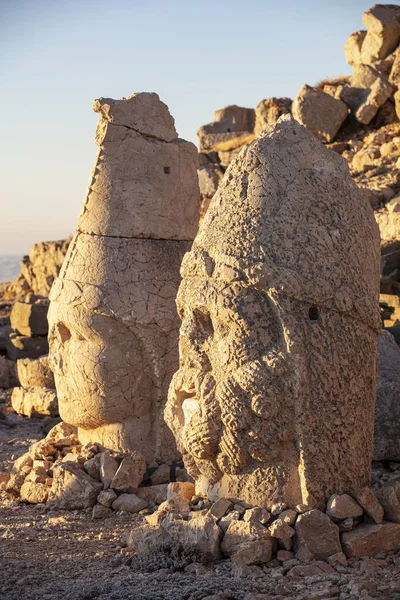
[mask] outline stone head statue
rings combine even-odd
[[[376,340],[380,327],[378,302],[380,249],[378,229],[370,206],[351,179],[345,160],[325,147],[313,135],[287,115],[247,147],[229,166],[202,224],[190,252],[185,255],[181,268],[182,280],[177,299],[178,310],[182,323],[180,331],[180,367],[172,379],[165,416],[199,492],[212,497],[235,497],[268,508],[275,503],[320,505],[332,492],[354,492],[368,483],[373,444],[376,356]]]
[[[141,93],[119,101],[104,99],[96,100],[93,107],[101,116],[96,136],[99,150],[88,191],[75,234],[59,276],[52,289],[49,322],[50,359],[54,371],[61,415],[64,421],[78,427],[81,442],[97,442],[105,447],[117,450],[138,450],[149,460],[170,460],[178,456],[174,440],[162,417],[169,382],[178,362],[178,319],[175,306],[175,298],[180,279],[179,265],[197,230],[199,199],[197,176],[197,151],[194,145],[178,138],[171,115],[156,94]]]

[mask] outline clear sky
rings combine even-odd
[[[117,98],[141,91],[155,91],[170,108],[180,136],[195,142],[198,127],[213,120],[213,112],[229,104],[253,107],[262,99],[273,96],[294,97],[304,82],[313,85],[320,79],[352,72],[344,59],[343,46],[349,34],[362,27],[362,15],[374,2],[362,0],[172,0],[0,0],[1,122],[0,155],[0,254],[26,254],[33,242],[63,238],[73,232],[95,156],[94,134],[97,118],[91,107],[93,99],[101,96]]]

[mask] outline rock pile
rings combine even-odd
[[[58,403],[53,374],[49,366],[48,355],[44,355],[36,359],[19,359],[17,362],[17,371],[20,387],[14,387],[12,393],[11,400],[13,408],[17,414],[32,417],[51,416],[53,417],[58,415]]]
[[[6,492],[8,496],[30,504],[47,503],[48,508],[69,510],[92,509],[92,517],[98,519],[111,515],[113,510],[136,513],[145,509],[150,510],[167,499],[167,487],[171,479],[185,479],[187,475],[181,463],[153,463],[147,467],[144,457],[137,452],[121,453],[103,450],[96,444],[82,445],[76,435],[76,428],[61,422],[53,427],[45,438],[33,444],[28,451],[16,460],[11,473],[0,473],[0,489]]]
[[[182,546],[188,555],[197,553],[205,560],[216,560],[228,556],[237,567],[249,567],[253,565],[262,565],[276,559],[287,566],[295,565],[292,575],[312,574],[309,567],[299,566],[299,562],[306,563],[313,561],[313,572],[333,572],[331,567],[346,566],[349,558],[372,556],[379,553],[400,549],[400,463],[396,463],[390,478],[373,489],[368,487],[361,489],[355,498],[345,494],[334,494],[329,498],[324,511],[300,504],[291,510],[282,504],[273,505],[270,511],[238,500],[225,498],[212,503],[196,495],[192,483],[172,483],[168,485],[167,500],[160,505],[156,511],[144,518],[145,522],[142,527],[132,530],[130,544],[139,555],[148,549],[165,544]]]

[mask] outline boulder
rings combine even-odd
[[[96,481],[86,473],[82,467],[76,463],[68,462],[56,465],[53,471],[53,480],[48,499],[52,507],[68,510],[78,510],[93,507],[102,488],[102,484]]]
[[[22,387],[13,388],[11,400],[13,408],[18,414],[30,417],[53,416],[58,416],[58,403],[56,391],[57,390],[38,387],[31,387],[26,389]]]
[[[356,498],[358,502],[366,513],[371,518],[378,524],[383,521],[384,511],[382,506],[379,502],[375,494],[372,489],[368,487],[364,487],[357,493]]]
[[[400,478],[393,483],[387,483],[384,487],[377,490],[377,495],[382,506],[384,511],[384,518],[389,521],[400,523]]]
[[[53,374],[49,366],[48,355],[44,355],[36,359],[25,358],[17,361],[17,368],[18,378],[21,386],[25,388],[34,387],[39,387],[55,389],[55,386]]]
[[[92,514],[92,518],[93,520],[98,519],[103,519],[108,517],[112,515],[113,513],[112,509],[101,504],[97,504],[93,507]]]
[[[343,520],[347,518],[355,518],[359,517],[363,515],[363,510],[352,497],[347,494],[333,494],[328,500],[326,512],[329,517],[334,519]]]
[[[47,314],[48,310],[48,302],[39,302],[35,303],[21,302],[15,302],[11,311],[10,318],[11,326],[19,335],[32,337],[37,336],[46,336],[48,332]]]
[[[387,552],[400,549],[400,524],[385,522],[381,524],[362,525],[350,532],[342,534],[342,543],[344,552],[348,558],[356,558],[372,556],[381,552]]]
[[[386,57],[394,50],[400,41],[400,7],[395,5],[389,5],[377,4],[363,14],[363,22],[368,31],[363,41],[361,53],[362,62],[367,64]]]
[[[122,493],[112,504],[112,508],[117,511],[122,511],[132,513],[136,513],[142,510],[148,506],[148,502],[139,497],[133,494]]]
[[[138,488],[136,492],[137,496],[142,499],[149,503],[160,504],[167,500],[167,492],[168,484],[165,483],[146,487]]]
[[[167,500],[170,506],[185,511],[189,509],[189,504],[191,500],[195,493],[195,487],[193,483],[187,482],[172,482],[168,484],[167,493]]]
[[[389,82],[386,77],[373,67],[369,65],[360,64],[354,68],[353,74],[348,85],[344,86],[340,93],[340,98],[352,111],[359,122],[366,125],[374,118],[378,111],[390,97],[394,90],[393,86]]]
[[[270,532],[260,524],[235,520],[230,523],[225,533],[221,546],[221,550],[225,555],[230,557],[235,564],[240,565],[247,565],[267,563],[272,559],[272,542]]]
[[[203,197],[212,198],[217,190],[220,182],[223,176],[223,172],[220,166],[216,164],[209,164],[201,167],[198,171],[200,193]]]
[[[100,455],[100,478],[104,489],[109,488],[112,481],[119,467],[117,460],[108,453],[110,452],[102,452]]]
[[[14,361],[24,358],[37,358],[48,353],[49,349],[47,338],[46,336],[42,336],[32,337],[24,335],[21,336],[15,333],[10,333],[6,341],[7,358]]]
[[[101,468],[100,464],[101,460],[101,455],[100,453],[89,459],[82,465],[87,473],[94,479],[98,481],[101,481],[101,477],[100,472]]]
[[[113,503],[117,498],[117,494],[111,489],[107,489],[100,492],[99,497],[98,495],[97,500],[98,504],[102,505],[106,507],[111,507]]]
[[[299,92],[293,102],[292,107],[292,116],[309,130],[323,142],[332,142],[346,118],[348,114],[348,108],[342,101],[334,98],[318,89],[304,85]]]
[[[29,481],[25,481],[20,490],[20,495],[21,501],[27,502],[33,504],[46,503],[49,493],[49,487],[44,483]]]
[[[171,479],[171,469],[170,465],[166,464],[162,464],[157,467],[157,469],[151,474],[151,478],[150,476],[152,486],[154,486],[169,483]]]
[[[339,535],[339,528],[331,520],[327,515],[315,509],[298,516],[295,526],[295,535],[294,542],[296,553],[296,557],[303,562],[308,562],[312,560],[324,560],[337,553],[342,552]]]
[[[278,517],[268,528],[270,532],[272,537],[282,540],[287,540],[294,536],[295,531],[292,527],[282,519]]]
[[[218,520],[219,519],[223,517],[229,509],[233,506],[231,501],[228,499],[224,498],[220,498],[212,504],[211,508],[209,509],[209,513]]]
[[[199,141],[200,150],[205,152],[216,151],[229,151],[238,148],[254,138],[253,129],[254,129],[255,113],[254,109],[249,109],[232,105],[224,108],[215,112],[214,117],[214,122],[203,126],[199,129],[197,134]]]
[[[142,482],[146,469],[146,462],[144,457],[136,451],[130,456],[125,457],[122,461],[110,483],[110,487],[120,492],[134,493]]]
[[[256,108],[255,113],[256,117],[254,134],[258,135],[265,129],[271,125],[275,124],[282,115],[290,113],[292,106],[292,100],[286,97],[278,98],[273,97],[260,101]]]
[[[375,426],[374,435],[374,460],[400,460],[400,438],[399,434],[400,420],[400,349],[397,345],[392,335],[386,331],[382,331],[378,339],[378,373],[376,391]]]
[[[205,560],[216,560],[220,558],[220,543],[222,535],[222,531],[216,523],[216,519],[208,514],[204,514],[200,513],[191,513],[189,520],[185,520],[177,519],[168,515],[162,520],[161,525],[162,530],[167,533],[170,539],[182,546],[188,552],[199,552]]]

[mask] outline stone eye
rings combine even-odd
[[[319,311],[317,307],[310,307],[309,312],[309,320],[312,321],[318,321],[319,319]]]
[[[63,323],[61,322],[57,324],[57,330],[63,344],[68,341],[71,337],[71,333],[67,326]]]

